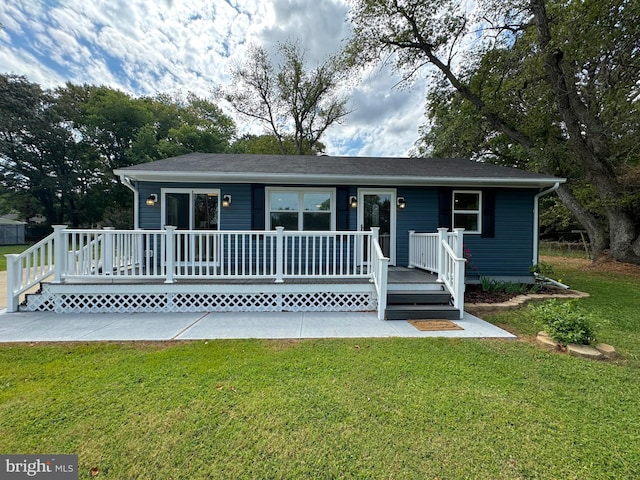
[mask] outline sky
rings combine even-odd
[[[0,73],[22,75],[45,88],[52,88],[66,83],[104,85],[138,96],[152,96],[158,93],[180,94],[191,91],[202,97],[211,98],[214,86],[229,84],[229,71],[232,61],[241,62],[250,43],[259,44],[272,53],[279,41],[299,40],[311,65],[316,65],[340,49],[350,32],[347,16],[348,6],[344,0],[4,0],[0,5]],[[383,66],[363,73],[349,93],[351,113],[342,124],[331,127],[322,139],[328,155],[380,156],[395,157],[407,156],[418,137],[418,127],[424,123],[424,83],[418,82],[410,88],[398,88],[399,78]],[[263,133],[263,128],[251,124],[224,105],[219,105],[235,119],[241,133]]]

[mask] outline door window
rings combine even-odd
[[[198,191],[194,190],[186,191],[172,191],[163,191],[164,219],[164,225],[172,225],[182,230],[219,230],[219,193],[215,191]]]

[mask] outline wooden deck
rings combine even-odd
[[[432,284],[437,282],[437,275],[417,268],[391,266],[388,271],[388,284]],[[104,276],[87,279],[67,279],[62,283],[73,285],[101,285],[108,284],[141,285],[163,284],[164,280],[160,278],[148,278],[144,279],[115,276]],[[201,285],[205,284],[218,285],[248,285],[257,284],[261,285],[274,283],[273,278],[206,278],[196,279],[182,278],[176,279],[175,283]],[[289,278],[284,281],[288,284],[297,284],[301,285],[338,283],[339,284],[364,284],[370,281],[365,278],[331,278],[315,277],[311,278]]]

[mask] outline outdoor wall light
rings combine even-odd
[[[231,195],[224,195],[222,199],[222,205],[225,209],[226,208],[230,206],[232,202],[232,198]]]
[[[406,202],[404,197],[398,197],[397,200],[397,207],[400,209],[405,209],[406,205]]]
[[[157,194],[150,194],[148,198],[147,196],[146,203],[146,205],[149,206],[155,206],[158,200],[158,198]]]
[[[349,201],[351,208],[357,208],[357,197],[355,196],[350,196],[350,200]]]

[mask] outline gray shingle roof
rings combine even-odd
[[[188,182],[199,181],[241,182],[288,183],[318,184],[323,183],[345,184],[414,185],[441,185],[503,184],[523,186],[546,186],[565,179],[501,166],[460,159],[446,158],[391,158],[367,157],[298,156],[193,153],[115,170],[116,174],[125,176],[132,180]]]

